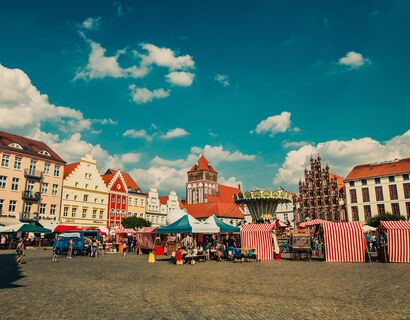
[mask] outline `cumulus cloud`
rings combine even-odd
[[[342,66],[348,67],[350,69],[357,69],[365,65],[365,64],[369,64],[371,63],[369,59],[365,59],[362,54],[358,53],[354,51],[350,51],[343,57],[339,59],[338,64]]]
[[[143,138],[147,140],[148,141],[152,141],[152,136],[149,135],[145,129],[136,130],[134,129],[128,129],[130,130],[126,130],[123,134],[124,137],[137,138]]]
[[[173,71],[175,72],[170,72],[166,77],[169,83],[179,86],[188,87],[192,85],[193,81],[195,75],[193,73],[189,72],[181,71],[182,72]]]
[[[101,18],[102,17],[95,17],[97,18],[89,17],[81,24],[82,28],[86,29],[87,30],[98,30],[100,26]]]
[[[309,144],[309,142],[305,141],[291,141],[285,140],[281,143],[283,147],[288,149],[289,148],[299,148],[305,145]]]
[[[169,48],[159,47],[153,44],[147,43],[142,44],[142,48],[147,51],[147,54],[139,54],[142,59],[142,65],[149,65],[153,64],[162,67],[166,67],[172,70],[181,70],[194,69],[195,65],[193,58],[189,55],[182,55],[178,56],[173,50]]]
[[[286,155],[285,160],[273,179],[273,183],[277,185],[285,185],[295,187],[298,182],[303,176],[304,167],[309,165],[309,160],[310,156],[320,154],[322,161],[329,163],[331,171],[342,176],[346,176],[351,169],[356,165],[380,161],[391,160],[410,156],[410,130],[401,135],[397,136],[385,142],[381,142],[369,137],[344,141],[334,140],[323,142],[316,145],[310,144],[303,146],[296,150],[292,150]]]
[[[272,137],[278,133],[283,133],[287,131],[291,128],[291,112],[284,111],[279,115],[270,116],[264,120],[259,123],[254,131],[258,134],[262,134],[267,133]],[[296,132],[301,129],[296,128]],[[250,132],[253,133],[253,131]]]
[[[219,180],[219,183],[233,187],[235,187],[237,188],[239,184],[241,186],[241,190],[244,190],[244,186],[241,180],[240,182],[236,177],[230,177],[226,179],[223,177],[221,177],[217,180]]]
[[[170,92],[169,90],[165,90],[161,88],[160,89],[150,90],[147,88],[137,88],[134,84],[130,84],[129,88],[131,92],[131,98],[135,103],[140,104],[144,104],[150,102],[151,102],[155,99],[161,99],[165,98],[169,96]]]
[[[177,190],[182,192],[184,188],[186,180],[186,169],[179,169],[166,166],[153,166],[147,169],[134,169],[129,172],[134,179],[141,185],[147,186],[147,188],[153,187],[162,190]]]
[[[182,128],[177,128],[167,131],[165,134],[161,135],[162,140],[163,139],[170,139],[177,138],[185,136],[190,135],[190,133],[184,129]]]
[[[14,130],[22,134],[30,134],[39,129],[43,123],[52,122],[61,127],[73,128],[77,131],[90,128],[91,122],[89,119],[84,119],[83,114],[78,110],[69,107],[57,106],[49,102],[48,96],[42,93],[34,86],[26,73],[19,69],[10,69],[0,64],[0,128],[6,130]]]
[[[117,125],[118,123],[118,121],[116,121],[110,118],[105,118],[101,119],[93,119],[92,121],[99,124],[104,125]]]
[[[224,87],[229,87],[230,85],[229,77],[227,75],[223,74],[217,74],[214,79],[216,81]]]

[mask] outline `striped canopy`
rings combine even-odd
[[[327,222],[327,221],[320,219],[315,219],[305,222],[300,223],[299,226],[303,228],[306,227],[314,226],[322,224]]]
[[[273,228],[274,230],[274,224],[245,224],[240,231],[242,247],[247,249],[251,249],[255,248],[259,260],[273,260],[272,232]]]
[[[387,230],[388,254],[389,262],[410,263],[410,221],[381,221],[380,226],[380,230]]]

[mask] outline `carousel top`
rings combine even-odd
[[[236,194],[234,194],[234,201],[237,202],[245,202],[255,200],[268,199],[277,200],[288,201],[290,202],[292,198],[292,193],[288,192],[281,188],[272,191],[268,190],[260,191],[262,190],[256,190],[244,192],[244,193],[240,192]]]

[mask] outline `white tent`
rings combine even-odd
[[[190,215],[188,215],[189,222],[192,228],[192,233],[200,233],[209,234],[218,233],[220,232],[220,228],[216,225],[206,221],[202,222],[198,220]]]
[[[3,227],[0,227],[0,232],[6,233],[11,232],[17,232],[21,229],[24,224],[25,223],[17,223],[19,224],[15,224]]]
[[[378,229],[376,228],[368,225],[364,225],[362,226],[363,232],[365,232],[366,233],[375,231]]]

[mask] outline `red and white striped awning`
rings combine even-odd
[[[299,226],[303,228],[306,227],[319,225],[327,222],[327,221],[320,219],[315,219],[305,222],[300,223]]]
[[[272,231],[274,227],[274,224],[245,224],[242,228],[240,232],[241,238],[242,248],[251,249],[255,248],[259,260],[273,260]]]
[[[388,252],[388,261],[391,262],[406,263],[410,263],[410,221],[381,221],[380,228],[387,230]]]
[[[365,256],[366,241],[363,232],[362,227],[360,222],[328,222],[323,224],[325,250],[326,262],[364,262]]]

